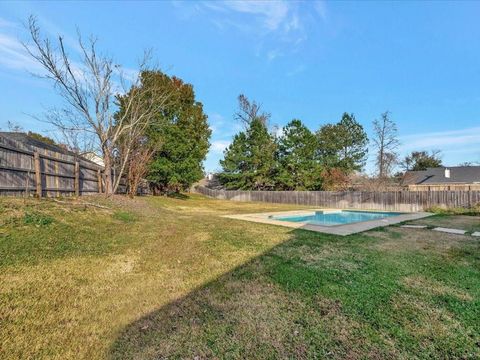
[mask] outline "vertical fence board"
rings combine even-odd
[[[35,151],[34,156],[35,179],[36,187],[36,193],[37,197],[42,197],[42,181],[41,166],[41,162],[40,157],[38,151]]]
[[[74,187],[75,195],[78,196],[80,195],[80,166],[78,161],[75,162],[74,177]]]

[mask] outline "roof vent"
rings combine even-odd
[[[446,168],[445,169],[445,178],[450,178],[450,169]]]

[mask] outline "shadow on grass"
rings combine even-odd
[[[461,357],[466,354],[478,353],[474,339],[468,337],[468,332],[444,319],[432,319],[430,305],[421,301],[422,307],[410,303],[414,298],[403,297],[404,286],[400,280],[405,273],[415,271],[415,267],[428,272],[429,266],[438,267],[436,263],[416,262],[415,257],[384,259],[370,245],[378,240],[363,234],[342,237],[299,230],[291,230],[292,239],[275,247],[255,258],[127,326],[118,336],[111,348],[110,357],[114,359],[155,359],[178,358],[200,359],[215,358],[244,358],[265,359],[288,358],[387,358],[403,356],[438,357]],[[448,331],[436,334],[427,332],[433,325],[445,327]],[[402,260],[407,263],[400,266]]]
[[[280,354],[295,354],[298,350],[299,342],[290,323],[292,315],[286,307],[291,301],[288,296],[269,279],[274,269],[272,262],[280,261],[282,252],[289,247],[300,246],[299,241],[308,238],[318,238],[318,234],[300,230],[294,230],[292,240],[277,246],[194,290],[186,296],[176,300],[136,321],[123,330],[111,348],[111,359],[138,358],[191,358],[201,359],[210,358],[256,358],[275,357]],[[326,235],[324,240],[320,242],[331,241],[332,236]]]

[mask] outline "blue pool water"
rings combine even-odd
[[[275,215],[269,217],[275,220],[293,222],[298,222],[315,225],[330,226],[354,223],[372,220],[376,220],[399,215],[401,213],[361,211],[354,211],[340,210],[335,212],[325,211],[327,212],[319,211],[314,213],[303,215],[291,215],[287,216],[283,215]]]

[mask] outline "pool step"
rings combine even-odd
[[[316,211],[317,214],[334,214],[341,213],[344,211],[340,210],[333,209],[331,210],[324,210]]]

